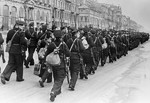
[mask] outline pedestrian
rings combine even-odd
[[[72,33],[72,38],[70,38],[67,43],[67,44],[70,49],[71,54],[70,57],[70,70],[71,78],[70,82],[69,87],[70,90],[74,91],[78,77],[81,67],[81,63],[80,65],[82,58],[81,53],[85,50],[80,38],[79,39],[80,35],[80,32],[78,30],[74,30]]]
[[[86,41],[88,46],[89,47],[86,47],[84,46],[86,50],[85,49],[83,53],[82,53],[84,64],[85,62],[86,68],[86,75],[91,74],[92,71],[93,73],[93,64],[94,66],[93,58],[92,54],[93,54],[92,48],[93,48],[95,44],[94,43],[93,39],[90,35],[89,30],[89,28],[84,28],[84,33],[82,39],[81,37],[82,41]]]
[[[27,30],[25,31],[25,35],[27,39],[28,43],[28,55],[27,59],[25,63],[26,68],[29,68],[29,62],[30,64],[30,65],[34,65],[34,61],[33,57],[36,47],[37,47],[38,37],[37,33],[34,28],[34,23],[33,22],[29,24],[29,30]]]
[[[5,84],[7,83],[5,82],[10,80],[10,77],[14,69],[16,70],[16,80],[17,82],[21,82],[24,81],[23,76],[23,59],[21,47],[23,44],[23,46],[26,45],[25,38],[25,33],[23,31],[24,25],[25,27],[25,22],[21,21],[16,21],[16,24],[15,24],[13,29],[8,31],[7,35],[6,42],[7,43],[11,41],[11,46],[9,51],[8,52],[9,54],[8,63],[6,67],[1,75],[1,81],[4,85]]]
[[[68,47],[62,40],[62,32],[60,30],[56,30],[55,32],[54,30],[55,41],[49,44],[47,48],[47,50],[45,56],[46,57],[51,53],[55,50],[54,49],[59,46],[58,53],[61,61],[60,65],[56,66],[52,66],[52,70],[54,79],[54,84],[51,91],[50,96],[50,100],[53,101],[55,100],[56,96],[60,94],[61,92],[61,88],[64,80],[66,76],[65,65],[65,58],[63,57],[69,57],[70,55],[70,53]]]
[[[40,49],[44,47],[46,50],[47,48],[47,47],[53,39],[52,38],[53,35],[52,34],[50,30],[48,28],[47,30],[47,25],[42,25],[42,30],[43,31],[39,32],[38,37],[38,42],[37,51],[39,54]],[[44,83],[46,79],[47,80],[47,84],[48,83],[52,82],[52,73],[51,73],[46,76],[45,75],[44,73],[48,70],[45,69],[47,68],[45,64],[45,59],[44,58],[42,59],[39,58],[40,63],[41,67],[39,75],[40,79],[41,78],[39,82],[40,82],[40,86],[43,87],[44,87]]]
[[[49,72],[49,70],[50,66],[48,65],[46,65],[46,61],[44,57],[47,50],[48,45],[53,41],[47,41],[47,44],[46,42],[42,40],[40,44],[40,51],[38,53],[39,63],[41,66],[40,67],[40,71],[39,75],[40,79],[39,82],[41,87],[44,87],[44,83],[47,79],[47,83],[51,83],[52,81],[52,72]]]

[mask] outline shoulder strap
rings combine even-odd
[[[30,29],[29,32],[31,36],[36,32],[34,31],[31,35]]]
[[[97,36],[94,42],[94,44],[95,44],[98,38]]]
[[[73,42],[70,48],[70,53],[74,45],[76,40],[78,39],[76,38]]]
[[[39,40],[47,34],[45,32],[39,39]]]
[[[30,35],[32,36],[35,32],[35,31]]]
[[[11,43],[12,42],[15,36],[18,32],[17,30],[11,39]]]
[[[59,46],[56,46],[55,42],[51,42],[58,48],[60,48],[60,47],[63,43],[62,41],[59,45]]]
[[[60,47],[63,43],[64,42],[62,42],[61,42],[58,47],[59,49]]]

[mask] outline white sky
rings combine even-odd
[[[122,8],[123,14],[130,17],[130,18],[134,20],[138,23],[145,27],[145,28],[149,33],[150,31],[150,0],[97,0],[98,2],[103,3],[107,3],[121,6]]]

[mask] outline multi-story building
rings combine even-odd
[[[99,3],[95,0],[0,0],[0,28],[3,24],[4,29],[11,29],[15,23],[16,20],[24,20],[28,25],[31,21],[35,23],[35,26],[39,24],[47,24],[51,27],[52,25],[56,25],[57,27],[66,26],[76,27],[76,28],[80,27],[91,26],[95,28],[108,29],[118,29],[116,30],[123,29],[135,28],[137,27],[135,22],[133,22],[127,18],[122,17],[122,11],[120,7],[118,6],[108,4],[100,3]]]
[[[78,24],[82,27],[92,25],[93,27],[105,29],[120,29],[121,27],[121,19],[122,11],[120,7],[118,6],[108,4],[100,3],[96,2],[98,1],[88,0],[83,0],[85,1],[81,4],[83,5],[79,7],[80,13],[80,24]]]
[[[65,25],[67,26],[78,27],[79,17],[79,13],[78,8],[80,5],[82,1],[83,0],[1,0],[0,3],[1,3],[0,8],[0,21],[1,27],[3,25],[5,29],[9,29],[12,28],[15,23],[16,20],[21,19],[25,21],[27,22],[25,23],[35,22],[37,25],[42,23],[51,25],[54,24],[58,27],[65,26]]]
[[[8,29],[12,28],[15,23],[15,21],[21,19],[25,21],[27,22],[25,23],[35,22],[35,24],[44,23],[51,24],[52,20],[51,22],[52,12],[51,4],[52,6],[52,1],[50,0],[1,0],[0,3],[1,4],[0,7],[0,21],[1,27],[3,24],[4,28],[4,29]]]
[[[101,14],[98,9],[96,5],[97,5],[97,2],[92,0],[84,0],[81,4],[80,8],[79,6],[79,10],[80,14],[79,12],[80,16],[79,21],[79,26],[82,27],[87,26],[91,26],[95,28],[100,28],[101,26],[101,20],[102,22]]]
[[[101,3],[97,4],[99,5],[99,9],[102,14],[103,21],[102,22],[102,28],[109,29],[120,29],[121,27],[121,19],[122,11],[120,7],[118,6],[107,4]]]
[[[53,10],[53,14],[52,19],[53,17],[53,23],[57,26],[59,27],[64,26],[68,26],[77,27],[78,25],[77,26],[78,22],[78,14],[79,16],[78,12],[78,8],[80,3],[80,0],[53,0],[53,7],[52,5]]]

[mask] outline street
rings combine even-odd
[[[148,40],[148,42],[129,52],[129,53],[126,57],[122,57],[122,58],[113,63],[108,63],[103,67],[99,66],[98,70],[97,70],[95,75],[89,75],[89,79],[87,80],[81,80],[79,79],[76,86],[75,91],[69,91],[68,88],[67,80],[65,80],[62,89],[62,93],[55,98],[57,99],[53,102],[56,103],[149,103],[150,99],[148,96],[150,95],[150,69],[149,71],[150,63],[150,43]],[[47,84],[49,83],[45,83],[45,87],[41,88],[38,82],[39,78],[38,76],[33,75],[33,70],[34,66],[32,66],[32,67],[28,69],[24,68],[24,77],[25,81],[20,83],[16,82],[16,75],[14,72],[12,75],[10,81],[5,84],[7,85],[2,85],[0,82],[0,103],[48,103],[50,102],[49,98],[49,94],[52,87],[53,83]],[[2,65],[2,61],[0,60],[0,61],[2,69],[2,72],[6,65],[6,63]],[[37,56],[35,53],[34,57],[36,61],[37,63],[38,61]],[[6,52],[5,55],[6,60],[8,60],[8,55]]]

